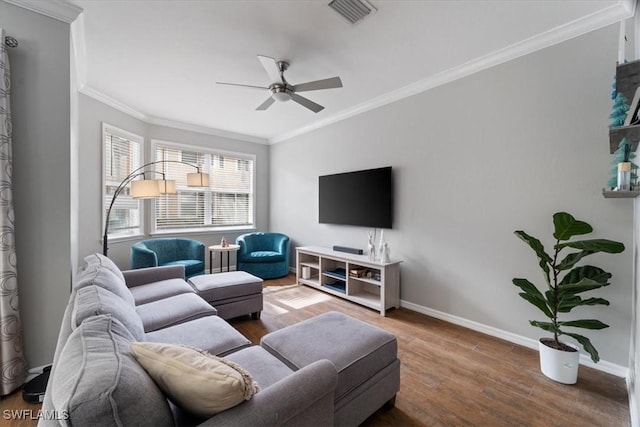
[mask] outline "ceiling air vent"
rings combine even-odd
[[[350,22],[354,24],[361,20],[368,15],[375,12],[376,10],[367,0],[332,0],[329,4],[329,6]]]

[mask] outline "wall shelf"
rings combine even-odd
[[[638,147],[638,144],[640,140],[640,125],[633,125],[629,126],[622,126],[614,128],[609,128],[609,134],[610,154],[613,154],[618,148],[620,142],[625,136],[631,144],[631,151],[635,152]]]
[[[602,193],[605,198],[634,198],[640,196],[640,190],[626,191],[615,191],[602,189]]]

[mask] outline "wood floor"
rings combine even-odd
[[[307,287],[295,285],[295,277],[291,275],[282,279],[265,281],[264,310],[260,320],[252,320],[248,317],[231,320],[233,325],[255,344],[267,333],[331,310],[339,311],[388,330],[397,336],[401,363],[401,386],[394,409],[378,411],[365,422],[365,426],[615,426],[630,426],[628,400],[625,381],[620,378],[581,366],[577,385],[562,385],[549,380],[539,373],[538,352],[405,309],[390,310],[384,318],[376,312]],[[31,409],[35,415],[40,406],[24,403],[18,391],[2,401],[2,409]],[[0,426],[29,426],[37,424],[35,420],[9,421],[0,416]]]

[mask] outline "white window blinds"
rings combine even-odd
[[[156,165],[156,171],[165,174],[165,179],[176,180],[177,194],[165,194],[156,199],[154,217],[155,229],[167,231],[187,229],[254,226],[254,159],[227,153],[222,154],[212,151],[194,151],[193,147],[183,148],[176,144],[155,142],[154,161],[168,161]],[[195,172],[194,168],[188,165],[198,166],[201,172],[209,173],[209,187],[205,188],[187,187],[186,174]]]
[[[132,171],[141,166],[141,160],[142,138],[108,125],[103,125],[103,134],[104,162],[103,166],[104,182],[103,197],[104,201],[103,222],[113,197],[114,193],[120,184]],[[123,236],[141,234],[141,211],[139,201],[131,198],[130,185],[127,185],[117,198],[112,208],[109,220],[109,237]]]

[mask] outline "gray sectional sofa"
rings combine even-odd
[[[399,388],[399,364],[395,355],[395,337],[381,330],[375,332],[377,344],[370,340],[365,351],[376,360],[385,351],[390,362],[379,373],[348,361],[353,355],[343,355],[339,361],[329,361],[324,356],[299,363],[282,357],[287,352],[296,354],[284,332],[274,337],[269,345],[254,346],[242,335],[216,314],[216,309],[199,297],[184,279],[184,270],[182,266],[148,268],[121,272],[114,263],[102,255],[95,254],[87,257],[75,281],[62,323],[42,409],[47,416],[39,421],[40,426],[64,425],[87,426],[173,426],[191,425],[214,426],[327,426],[337,424],[357,425],[379,407],[381,402],[392,401]],[[129,344],[138,341],[189,345],[222,357],[243,367],[260,386],[260,391],[249,400],[206,419],[195,417],[171,402],[136,360]],[[340,378],[348,379],[354,375],[363,376],[362,381],[347,390]],[[351,328],[370,328],[365,323],[340,315],[351,320]],[[302,326],[295,329],[308,335],[314,332]],[[375,407],[371,407],[372,395],[377,395]],[[329,315],[328,321],[341,314]],[[306,327],[314,329],[313,321]]]

